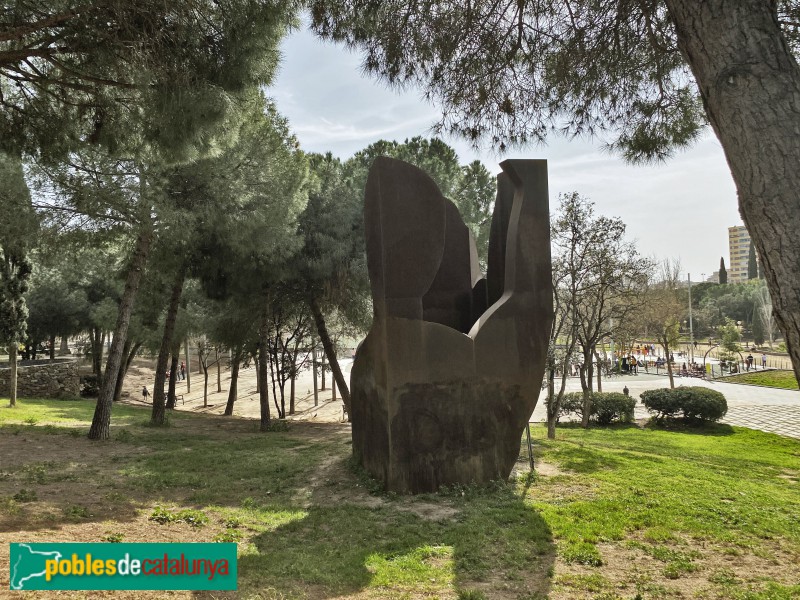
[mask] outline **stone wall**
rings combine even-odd
[[[19,366],[17,372],[17,395],[21,398],[28,397],[51,398],[79,398],[80,386],[80,378],[77,363],[73,360],[56,361],[37,364]],[[0,369],[0,396],[8,397],[10,393],[9,388],[10,369],[6,366]]]

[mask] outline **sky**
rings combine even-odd
[[[499,154],[490,148],[477,151],[458,138],[442,137],[456,150],[463,165],[479,158],[492,173],[500,172],[498,163],[507,158],[543,158],[548,160],[551,213],[557,207],[559,194],[576,191],[593,201],[597,213],[621,218],[627,226],[627,238],[636,241],[640,253],[651,258],[680,258],[684,278],[689,272],[693,281],[699,281],[718,269],[720,256],[729,264],[727,227],[742,224],[738,210],[735,188],[720,144],[710,130],[694,147],[659,165],[634,166],[603,150],[603,140],[552,138],[546,145]],[[421,91],[414,89],[396,90],[375,79],[362,75],[361,57],[341,46],[320,41],[304,28],[285,38],[282,47],[283,58],[278,76],[268,92],[288,122],[306,152],[330,152],[344,159],[379,139],[402,141],[415,136],[432,137],[431,129],[440,115],[438,108],[423,100]]]

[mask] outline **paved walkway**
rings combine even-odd
[[[701,379],[676,377],[676,385],[695,385],[708,387],[721,391],[726,397],[729,409],[723,423],[766,431],[800,439],[800,391],[784,390],[718,382],[707,382]],[[337,421],[342,419],[342,401],[332,401],[330,389],[320,393],[320,405],[314,406],[311,373],[304,370],[297,381],[297,413],[293,418],[302,420]],[[192,394],[187,393],[182,382],[179,387],[179,393],[183,393],[185,402],[179,404],[178,409],[222,414],[227,398],[229,372],[223,371],[223,392],[216,393],[215,376],[210,377],[208,407],[203,409],[203,393],[202,376],[192,373]],[[645,390],[669,386],[668,377],[642,373],[637,376],[622,376],[603,381],[603,390],[620,392],[627,385],[632,396],[637,397]],[[255,368],[240,371],[239,395],[234,414],[258,419],[260,407],[255,389]],[[153,369],[137,367],[131,371],[126,379],[126,388],[132,401],[139,400],[142,385],[152,386]],[[535,423],[547,420],[543,393],[531,418]],[[340,361],[345,377],[349,382],[352,361],[345,358]],[[580,391],[579,378],[569,378],[566,391]],[[637,419],[651,416],[641,404],[637,403],[635,415]]]
[[[701,379],[676,377],[676,385],[687,385],[708,387],[720,391],[725,395],[728,405],[728,412],[722,422],[733,425],[746,427],[800,439],[800,391],[767,388],[714,381],[708,382]],[[632,396],[637,397],[645,390],[670,386],[668,377],[644,374],[636,376],[623,376],[603,381],[603,391],[611,391],[620,392],[627,385]],[[542,396],[532,416],[532,421],[546,421],[546,412]],[[567,391],[580,391],[580,383],[578,378],[570,378],[567,383]],[[646,418],[649,414],[641,403],[637,403],[635,417]]]

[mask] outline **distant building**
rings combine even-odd
[[[745,226],[734,226],[728,228],[729,234],[729,265],[727,269],[728,275],[728,283],[734,283],[743,282],[748,280],[748,261],[751,242],[751,238]]]
[[[713,272],[710,276],[706,278],[705,282],[715,283],[719,283],[719,272],[718,270]]]

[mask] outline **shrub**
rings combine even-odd
[[[160,506],[156,506],[153,512],[149,518],[149,520],[154,521],[160,524],[164,524],[176,521],[176,519],[174,514],[168,510]]]
[[[656,419],[677,418],[680,414],[686,421],[716,421],[722,418],[727,412],[727,405],[724,395],[717,391],[702,387],[682,387],[672,389],[661,389],[644,391],[641,395],[642,402],[650,412],[656,413]]]
[[[592,395],[592,405],[591,416],[601,425],[607,425],[615,421],[624,423],[628,423],[632,421],[634,417],[635,399],[618,392],[612,392],[608,393],[596,393]]]
[[[592,403],[590,417],[601,425],[607,425],[615,421],[628,423],[633,419],[636,400],[620,393],[612,392],[610,393],[591,393],[591,399]],[[571,414],[582,415],[583,407],[583,392],[572,392],[564,395],[559,410],[559,417]]]
[[[37,500],[37,495],[35,490],[29,490],[22,488],[19,492],[14,495],[13,498],[16,502],[21,503],[32,502]]]
[[[717,421],[727,414],[727,403],[723,394],[715,390],[702,387],[685,387],[681,386],[674,391],[680,398],[684,418],[687,420],[694,420]]]
[[[660,420],[667,418],[675,418],[681,410],[678,397],[674,394],[672,389],[667,388],[661,389],[647,390],[640,395],[642,402],[649,412],[656,413],[656,418]]]
[[[204,525],[208,522],[208,518],[202,511],[190,509],[187,509],[174,513],[160,506],[156,506],[152,514],[150,515],[149,520],[154,521],[160,524],[165,524],[175,522],[182,522],[194,527],[200,527]]]
[[[99,396],[101,382],[99,376],[93,374],[82,376],[80,382],[80,393],[81,397],[95,397]]]
[[[583,396],[582,392],[570,392],[563,395],[559,408],[558,418],[572,414],[582,414],[583,406]]]

